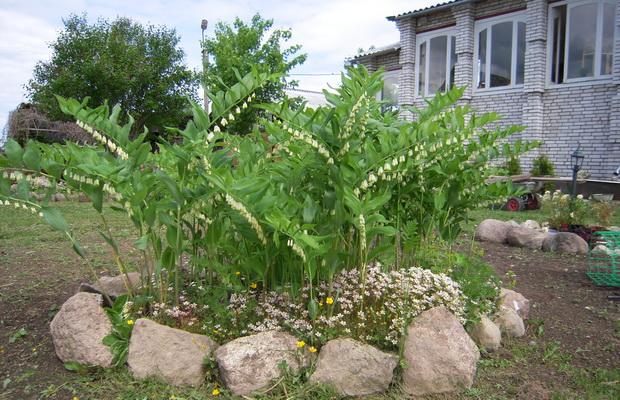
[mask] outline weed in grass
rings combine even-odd
[[[8,342],[12,344],[19,340],[23,338],[28,334],[25,328],[21,327],[23,328],[21,328],[10,335]]]

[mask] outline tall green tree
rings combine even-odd
[[[134,131],[142,130],[146,126],[150,131],[162,132],[164,126],[178,126],[188,115],[188,97],[197,99],[199,77],[184,64],[184,51],[178,46],[180,39],[175,30],[160,26],[144,26],[127,18],[118,18],[112,21],[101,19],[90,25],[85,16],[71,15],[64,23],[64,29],[50,46],[52,50],[51,61],[40,61],[34,68],[33,77],[26,86],[31,101],[52,119],[63,120],[68,118],[60,109],[54,95],[81,98],[90,96],[92,105],[102,104],[106,101],[113,105],[118,104],[135,118]]]
[[[203,84],[212,92],[225,89],[239,81],[235,69],[242,75],[249,73],[254,66],[260,73],[277,74],[283,74],[280,79],[269,82],[256,92],[256,102],[271,102],[285,98],[284,88],[297,86],[298,82],[285,76],[292,68],[305,62],[307,55],[300,52],[301,45],[293,45],[286,47],[285,43],[291,39],[292,31],[285,29],[273,29],[273,19],[264,19],[257,13],[247,24],[238,17],[230,24],[219,22],[215,25],[215,37],[206,39],[202,44],[212,62],[207,63],[206,73],[203,77]],[[234,121],[232,129],[241,135],[250,132],[261,112],[255,109],[247,109]]]

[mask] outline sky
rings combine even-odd
[[[118,16],[128,17],[145,24],[164,25],[169,28],[174,28],[181,37],[181,47],[185,50],[187,66],[197,70],[201,67],[200,57],[201,19],[207,19],[210,23],[205,35],[212,36],[215,23],[219,21],[230,22],[237,16],[247,21],[257,12],[263,17],[273,19],[276,28],[290,28],[293,34],[290,44],[302,44],[302,51],[308,54],[307,62],[291,71],[300,82],[299,89],[314,91],[337,85],[345,58],[355,54],[359,47],[366,49],[373,45],[378,47],[398,42],[398,32],[394,23],[386,20],[385,16],[398,14],[438,3],[438,0],[339,0],[285,1],[265,0],[261,1],[241,0],[157,0],[141,1],[119,0],[0,0],[0,133],[5,125],[10,111],[26,100],[24,86],[32,76],[32,71],[37,61],[50,59],[51,55],[49,47],[63,26],[62,18],[69,15],[86,13],[90,23],[101,17],[112,19]]]

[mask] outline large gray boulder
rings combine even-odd
[[[486,316],[482,316],[479,322],[475,323],[472,328],[470,335],[474,341],[478,344],[479,348],[487,352],[493,352],[499,350],[501,343],[501,332],[498,326]]]
[[[502,333],[509,337],[521,337],[525,335],[525,327],[522,318],[511,308],[501,306],[499,310],[495,323],[499,326]]]
[[[589,247],[586,241],[578,235],[570,232],[560,232],[556,234],[547,236],[542,245],[542,250],[549,252],[561,252],[575,254],[580,254],[584,255],[588,253]]]
[[[475,235],[475,239],[479,241],[501,243],[505,242],[508,231],[511,227],[509,223],[502,221],[494,219],[486,219],[481,222],[476,228]]]
[[[522,226],[514,227],[510,227],[506,235],[506,243],[512,246],[533,249],[541,249],[543,242],[547,235],[546,233]]]
[[[473,383],[476,371],[476,364],[480,356],[478,348],[466,332],[458,319],[442,306],[433,308],[420,314],[408,328],[403,357],[406,365],[403,371],[403,390],[410,395],[423,396],[428,394],[460,391],[469,388]]]
[[[310,378],[310,382],[319,382],[333,386],[344,396],[362,396],[384,392],[388,389],[393,377],[393,371],[398,363],[398,356],[385,353],[369,345],[348,338],[331,340],[322,347],[317,363],[315,371]]]
[[[205,378],[204,361],[219,345],[208,337],[203,335],[195,334],[161,325],[148,319],[138,319],[135,323],[130,341],[127,362],[135,378],[142,379],[153,377],[160,379],[172,385],[180,386],[185,385],[198,386],[202,384]]]
[[[537,221],[533,220],[527,220],[521,224],[521,226],[532,229],[537,230],[541,229],[541,227],[539,223]]]
[[[268,331],[236,339],[223,345],[216,350],[215,356],[220,372],[220,377],[227,387],[236,395],[241,396],[248,395],[257,390],[267,388],[273,379],[279,378],[283,372],[278,366],[283,362],[296,373],[302,365],[306,365],[309,359],[302,355],[303,351],[297,348],[297,339],[288,333],[277,331]]]
[[[140,288],[141,282],[141,277],[139,272],[129,272],[125,275],[123,274],[115,276],[103,276],[94,284],[82,283],[80,286],[79,291],[95,293],[106,294],[113,300],[120,296],[128,293],[127,286],[128,283],[133,290]]]
[[[513,309],[522,319],[527,319],[529,315],[530,307],[530,301],[521,294],[515,291],[505,288],[501,288],[500,293],[499,304],[498,302],[499,307],[505,307]]]
[[[111,366],[113,357],[109,347],[102,343],[104,337],[111,332],[112,326],[107,315],[101,306],[102,300],[101,295],[89,293],[77,293],[66,301],[51,322],[50,327],[52,339],[57,356],[64,362],[74,361],[82,364],[106,367]]]

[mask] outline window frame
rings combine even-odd
[[[417,34],[416,37],[414,80],[414,94],[415,98],[422,98],[433,97],[436,93],[428,94],[429,80],[430,50],[430,43],[431,39],[441,36],[447,36],[446,55],[446,91],[450,90],[450,86],[454,83],[450,81],[450,69],[452,61],[451,48],[453,40],[456,43],[457,30],[455,26],[450,26],[450,27],[438,29]],[[424,88],[423,93],[420,93],[419,83],[420,63],[420,48],[423,42],[426,42],[425,67],[424,65],[425,77]]]
[[[382,80],[384,84],[381,90],[377,93],[375,97],[377,101],[384,101],[385,79],[388,77],[396,77],[398,85],[400,86],[400,79],[401,69],[393,69],[391,70],[387,70],[383,72]],[[397,91],[397,95],[396,102],[391,106],[398,107],[400,103],[399,95]]]
[[[617,60],[615,52],[615,43],[613,47],[611,73],[606,75],[600,73],[603,36],[603,8],[605,3],[612,4],[617,11],[617,0],[563,0],[548,4],[547,23],[547,39],[546,84],[547,88],[559,87],[572,84],[589,83],[607,83],[613,79],[613,70]],[[597,4],[597,9],[596,30],[594,59],[593,70],[593,76],[576,78],[568,78],[568,63],[569,49],[570,27],[570,9],[586,4]],[[553,12],[554,7],[566,6],[566,27],[564,41],[563,80],[560,84],[552,81],[553,57],[553,21],[551,17]],[[615,42],[618,37],[618,30],[614,24],[614,34],[612,40]],[[614,21],[619,16],[614,15]]]
[[[526,11],[522,10],[483,19],[475,21],[474,28],[473,82],[474,92],[486,93],[487,92],[510,91],[516,89],[523,89],[525,81],[525,71],[527,67],[524,59],[524,82],[516,85],[517,63],[518,33],[518,28],[519,22],[525,23],[525,29],[526,39],[525,46],[527,50],[527,30],[528,28]],[[505,22],[512,22],[512,38],[511,61],[511,84],[509,85],[494,87],[490,87],[491,65],[492,55],[492,27],[497,24]],[[488,34],[486,40],[487,45],[486,54],[487,65],[485,75],[485,82],[488,82],[489,87],[479,88],[479,72],[480,66],[478,62],[479,50],[479,33],[486,29]]]

